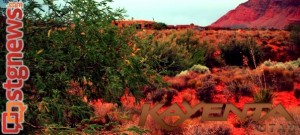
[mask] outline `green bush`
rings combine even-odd
[[[155,70],[162,75],[175,75],[182,71],[187,69],[196,64],[204,64],[206,57],[206,48],[199,43],[197,39],[192,39],[193,31],[188,31],[176,39],[169,39],[165,38],[162,40],[157,40],[157,37],[150,36],[142,41],[136,42],[136,44],[140,50],[138,53],[144,58],[146,63],[151,66],[151,68]]]
[[[242,41],[238,41],[235,39],[234,39],[225,44],[221,45],[220,44],[221,54],[222,58],[224,59],[226,64],[231,65],[239,66],[243,66],[245,63],[244,59],[246,58],[249,61],[246,64],[252,68],[255,68],[255,64],[256,65],[260,64],[263,60],[264,56],[264,54],[261,48],[261,47],[258,46],[253,39],[249,40]]]
[[[292,65],[296,67],[300,67],[300,58],[298,58],[298,59],[290,62],[291,64]]]
[[[167,28],[167,25],[164,23],[160,22],[156,22],[154,23],[153,24],[153,29],[158,30],[162,30]]]
[[[298,100],[300,97],[300,89],[298,88],[294,90],[294,95]]]
[[[120,98],[124,94],[125,88],[129,88],[130,92],[138,100],[142,97],[140,89],[144,86],[156,81],[150,80],[150,76],[157,76],[152,71],[147,64],[142,61],[142,57],[138,55],[131,55],[134,49],[128,44],[135,32],[132,27],[121,30],[116,27],[111,25],[112,20],[117,19],[124,14],[123,10],[119,9],[114,11],[107,5],[112,0],[105,0],[98,2],[91,0],[71,0],[63,7],[59,7],[51,1],[45,1],[45,5],[50,7],[48,11],[42,10],[40,5],[35,1],[30,1],[25,5],[24,26],[24,62],[30,69],[30,77],[24,86],[24,102],[28,105],[28,109],[25,115],[27,123],[24,128],[23,134],[31,134],[53,129],[59,131],[63,134],[73,134],[81,125],[83,120],[89,120],[93,115],[93,110],[87,103],[82,100],[85,96],[89,101],[101,98],[108,102],[116,103],[121,106]],[[0,55],[0,74],[6,74],[3,69],[5,62],[4,54],[6,54],[3,43],[1,42]],[[79,91],[70,86],[71,81],[78,83],[79,87],[83,91],[80,96]],[[5,32],[0,32],[1,38],[5,37]],[[87,86],[86,82],[93,82]],[[71,91],[78,94],[70,94]],[[69,27],[74,24],[74,28]],[[1,102],[6,100],[2,99],[2,95]]]
[[[291,24],[287,26],[286,29],[286,30],[290,31],[290,36],[293,43],[300,49],[300,25],[298,24]]]

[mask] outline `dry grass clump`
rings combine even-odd
[[[213,97],[216,85],[217,85],[217,83],[214,77],[214,76],[207,74],[209,75],[204,76],[201,80],[202,83],[200,87],[197,88],[197,93],[198,99],[207,103],[213,102],[212,101]]]
[[[264,68],[264,72],[267,88],[271,90],[282,91],[283,90],[289,91],[293,90],[294,86],[293,73],[292,71],[286,70],[283,68]]]
[[[253,96],[255,104],[256,103],[271,103],[273,98],[273,92],[269,90],[265,89],[263,89],[259,91]]]
[[[227,99],[233,97],[237,103],[239,100],[242,96],[245,96],[252,97],[254,92],[255,92],[256,88],[261,86],[260,79],[261,81],[261,74],[255,70],[250,70],[249,68],[229,67],[225,67],[227,68],[222,68],[219,72],[215,73],[218,79],[219,83],[220,84],[224,84],[225,88],[223,92],[223,94],[225,94],[227,98]]]
[[[237,102],[239,102],[239,97],[242,96],[252,96],[253,94],[253,83],[248,80],[242,79],[236,79],[226,84],[227,88],[232,94],[233,95],[234,95],[236,103]]]

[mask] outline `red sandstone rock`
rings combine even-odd
[[[287,25],[291,23],[300,23],[300,0],[250,0],[241,4],[235,9],[230,11],[225,15],[211,25],[213,27],[220,27],[241,28],[245,27],[250,28],[272,28],[283,29]]]

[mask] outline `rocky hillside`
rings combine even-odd
[[[230,11],[225,15],[211,25],[211,26],[218,27],[225,27],[238,28],[242,27],[257,28],[273,28],[282,29],[287,25],[291,23],[300,23],[300,0],[250,0],[246,2],[241,4],[235,9]]]

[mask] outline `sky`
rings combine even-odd
[[[248,0],[113,0],[115,1],[110,5],[115,8],[118,7],[125,8],[127,12],[126,14],[128,15],[127,19],[131,19],[132,17],[135,19],[154,20],[158,22],[163,22],[167,24],[173,25],[180,24],[188,24],[193,23],[197,25],[204,26],[209,25],[224,15],[229,11],[236,8],[240,4],[245,2]]]
[[[163,22],[169,25],[185,24],[189,24],[193,23],[196,25],[205,26],[209,25],[214,22],[229,11],[236,8],[240,4],[248,0],[114,0],[114,2],[109,4],[113,8],[123,8],[127,11],[126,14],[127,15],[126,19],[130,19],[132,18],[140,20],[153,20],[157,22]],[[2,0],[0,0],[1,8],[4,4]],[[37,1],[43,1],[39,0]],[[63,1],[59,0],[57,1]]]

